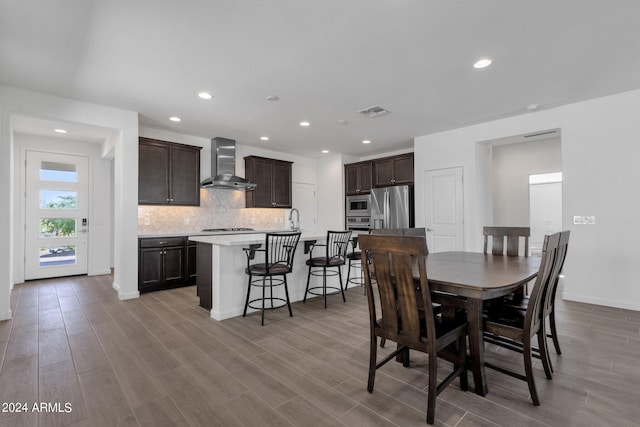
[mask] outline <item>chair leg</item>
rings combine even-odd
[[[368,383],[367,388],[368,392],[372,392],[374,387],[376,367],[377,349],[377,337],[372,334],[370,338],[370,357],[369,364]]]
[[[550,328],[551,336],[553,340],[554,345],[557,355],[562,355],[559,343],[558,336],[556,328],[555,315],[555,307],[553,307],[549,316]]]
[[[532,351],[531,344],[530,340],[525,340],[523,351],[524,357],[524,363],[526,378],[528,386],[534,406],[538,406],[540,405],[536,389],[534,375],[533,377],[532,356]]]
[[[252,276],[250,273],[249,276],[248,285],[246,299],[243,313],[243,317],[246,317],[247,310],[249,302],[251,286],[252,284]]]
[[[286,300],[290,316],[291,317],[293,316],[290,302],[288,290],[288,286],[287,282],[286,275],[283,276],[284,280],[284,285]]]
[[[350,273],[352,264],[351,265],[352,261],[350,259],[348,262],[348,268],[346,280],[345,288],[348,289],[350,277]]]
[[[540,356],[543,366],[545,373],[547,379],[552,379],[552,375],[553,369],[550,359],[549,351],[546,338],[546,334],[544,322],[543,322],[537,334],[538,341],[538,345]]]
[[[433,424],[435,420],[435,408],[437,393],[436,391],[437,387],[437,354],[433,353],[432,355],[430,352],[428,360],[429,368],[428,392],[427,399],[427,411],[426,422],[429,424]]]
[[[264,325],[265,304],[265,300],[266,280],[266,276],[263,276],[262,285],[262,301],[261,320],[261,325]]]
[[[311,265],[309,265],[307,281],[306,285],[305,294],[303,299],[303,303],[306,303],[306,300],[308,292],[310,280],[311,274],[311,269],[312,269]]]
[[[326,280],[326,267],[323,267],[323,289],[324,305],[325,310],[327,307],[327,299]]]
[[[380,347],[383,348],[384,348],[385,344],[386,344],[386,340],[385,338],[381,338],[380,343]]]
[[[345,294],[344,292],[342,279],[341,272],[341,266],[337,266],[338,270],[339,282],[340,290],[342,294],[343,302],[346,302]]]

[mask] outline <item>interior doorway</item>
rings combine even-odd
[[[557,173],[537,174],[533,174],[529,176],[529,199],[531,235],[530,240],[530,250],[532,255],[537,255],[541,254],[544,235],[562,231],[562,172]]]

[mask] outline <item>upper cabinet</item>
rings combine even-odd
[[[373,166],[373,187],[382,187],[398,185],[413,184],[414,180],[414,158],[413,153],[409,153],[400,155],[372,160]]]
[[[186,145],[140,137],[139,142],[139,204],[158,205],[200,205],[200,147]]]
[[[372,186],[372,162],[369,161],[354,163],[345,165],[345,191],[346,195],[350,195],[369,194]]]
[[[244,158],[245,160],[245,178],[257,184],[256,190],[246,191],[246,208],[291,208],[292,204],[292,162],[253,156],[248,156]]]

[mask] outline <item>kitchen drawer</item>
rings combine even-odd
[[[167,237],[163,238],[139,238],[139,244],[141,248],[150,247],[159,247],[178,246],[182,246],[185,244],[184,237]]]

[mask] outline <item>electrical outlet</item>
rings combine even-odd
[[[145,216],[144,219],[144,225],[150,225],[150,221],[151,222],[149,217],[147,216]]]
[[[252,217],[251,220],[251,224],[255,224],[256,220],[255,222],[255,218]]]
[[[185,217],[184,215],[184,223],[185,225],[189,225],[190,223],[190,216],[186,215]]]

